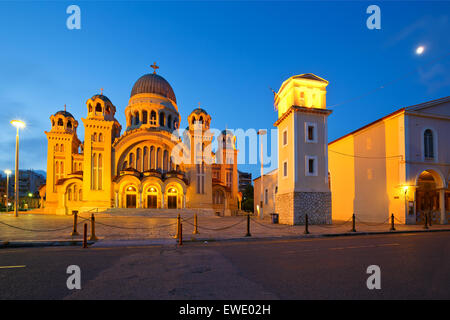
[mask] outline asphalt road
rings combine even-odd
[[[182,247],[166,246],[94,248],[84,249],[71,247],[6,249],[0,249],[0,299],[316,299],[450,299],[450,232],[421,234],[408,234],[291,240],[235,242],[186,243]],[[367,290],[366,281],[369,276],[366,272],[368,265],[379,265],[381,272],[381,290]],[[69,265],[78,265],[81,270],[81,290],[69,290],[65,284],[69,275],[65,272]]]

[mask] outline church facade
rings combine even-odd
[[[217,149],[215,153],[211,149],[213,137],[210,131],[211,117],[204,109],[198,108],[193,110],[188,118],[188,127],[180,134],[179,128],[181,121],[176,98],[173,89],[163,77],[153,72],[138,79],[132,89],[128,105],[125,109],[126,127],[122,134],[122,126],[115,117],[117,107],[103,94],[94,95],[86,101],[87,117],[81,119],[84,127],[84,142],[77,137],[78,121],[66,110],[57,112],[51,116],[51,130],[45,133],[48,139],[47,160],[47,179],[45,187],[41,189],[42,204],[46,213],[71,214],[73,210],[86,211],[94,209],[105,210],[111,208],[157,208],[173,209],[192,208],[222,215],[231,215],[239,209],[241,197],[238,191],[237,162],[237,154],[235,138],[230,131],[224,130],[217,139]]]

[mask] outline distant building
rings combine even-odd
[[[251,173],[243,172],[238,170],[238,185],[239,191],[241,191],[242,192],[247,186],[252,184],[252,175]]]
[[[19,170],[19,196],[22,197],[28,196],[29,193],[36,195],[40,186],[44,184],[46,179],[44,175],[32,170]],[[15,177],[14,172],[9,176],[9,198],[14,197],[15,183]],[[6,185],[7,177],[3,176],[0,181],[0,193],[3,197],[6,193]]]

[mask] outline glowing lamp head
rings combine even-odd
[[[28,193],[28,196],[31,197],[34,195],[32,193]]]
[[[423,46],[419,46],[418,48],[417,46],[416,53],[418,55],[424,54],[423,53],[425,49],[425,47]]]
[[[13,120],[12,119],[11,124],[18,129],[22,129],[26,127],[26,125],[24,121],[18,120]]]
[[[8,169],[7,169],[3,171],[5,172],[4,173],[9,176],[10,174],[11,176],[12,171]]]

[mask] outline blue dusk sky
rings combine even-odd
[[[313,73],[329,81],[327,103],[333,112],[329,118],[328,139],[333,140],[402,107],[448,96],[450,92],[450,2],[389,1],[383,2],[348,1],[230,2],[202,1],[165,2],[143,1],[134,2],[80,1],[70,2],[0,1],[0,128],[0,170],[14,167],[15,130],[8,122],[16,117],[26,121],[27,127],[21,132],[20,167],[46,170],[46,131],[50,129],[50,115],[63,109],[64,104],[80,123],[78,134],[84,140],[81,118],[86,116],[86,100],[104,88],[104,92],[117,107],[117,118],[125,128],[124,112],[134,82],[141,76],[152,71],[149,66],[156,61],[160,68],[157,72],[168,80],[175,92],[181,116],[181,128],[186,127],[188,114],[200,104],[212,117],[212,128],[272,128],[277,116],[273,106],[273,94],[268,87],[278,90],[284,80],[295,74]],[[66,28],[67,6],[75,4],[81,8],[81,30],[70,30]],[[369,30],[366,25],[368,5],[377,4],[381,10],[381,30]],[[259,176],[259,164],[239,165],[240,170],[252,172],[254,177]],[[420,44],[426,47],[424,53],[418,56],[415,51]],[[274,162],[266,167],[267,171],[276,167],[276,153]],[[383,89],[364,95],[383,85]]]

